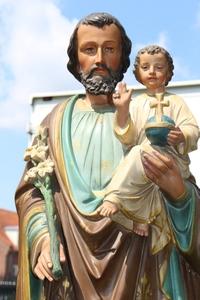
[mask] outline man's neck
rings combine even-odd
[[[86,94],[85,101],[92,106],[94,105],[94,106],[98,105],[100,106],[111,105],[113,103],[112,100],[112,94],[108,95],[93,95],[86,92]]]

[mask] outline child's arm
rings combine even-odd
[[[122,144],[126,145],[127,147],[132,146],[135,134],[135,131],[133,122],[130,117],[129,110],[129,105],[131,100],[131,96],[133,92],[132,88],[128,91],[125,83],[119,83],[118,86],[118,92],[114,93],[113,96],[113,102],[116,108],[116,113],[114,123],[114,130],[115,134]]]
[[[200,132],[199,127],[195,118],[192,112],[188,106],[183,99],[183,98],[178,95],[172,94],[173,95],[169,96],[171,111],[172,115],[171,116],[175,122],[176,124],[176,128],[172,129],[172,130],[169,135],[169,142],[171,145],[175,145],[176,149],[180,154],[185,155],[192,151],[196,150],[198,145],[198,140],[200,136]],[[184,135],[184,139],[183,141],[183,137]]]
[[[131,96],[133,92],[133,89],[127,90],[126,84],[121,82],[121,83],[118,84],[118,92],[114,93],[113,96],[113,102],[116,108],[117,112],[116,117],[116,121],[119,127],[124,128],[127,124],[129,116],[129,105],[131,100]]]

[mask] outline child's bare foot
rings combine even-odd
[[[133,222],[133,231],[137,234],[141,236],[146,236],[144,237],[148,236],[149,232],[149,225],[147,224],[137,223]]]
[[[116,204],[109,201],[104,201],[102,205],[97,209],[97,213],[102,216],[108,217],[116,213],[119,209],[117,205]]]

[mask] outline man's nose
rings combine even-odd
[[[104,55],[103,50],[100,46],[97,50],[95,59],[95,63],[103,63],[104,61]]]

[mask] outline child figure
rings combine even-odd
[[[162,47],[155,45],[150,45],[140,50],[136,57],[134,65],[134,72],[136,79],[146,87],[146,92],[131,101],[131,91],[127,91],[124,83],[119,84],[119,91],[113,95],[113,101],[116,107],[116,117],[114,127],[115,133],[122,144],[131,148],[117,169],[110,183],[107,188],[103,203],[98,209],[99,214],[105,216],[111,216],[120,210],[129,218],[133,220],[133,228],[134,232],[142,236],[148,236],[150,223],[152,228],[152,251],[155,253],[161,247],[167,243],[170,237],[170,233],[169,229],[161,192],[158,186],[152,182],[146,177],[141,159],[141,152],[154,153],[154,149],[159,152],[169,154],[173,156],[181,171],[183,178],[186,179],[191,176],[189,165],[190,162],[188,153],[196,149],[199,136],[199,128],[195,119],[191,112],[182,98],[177,95],[166,92],[165,87],[172,78],[174,66],[172,58],[168,52]],[[167,124],[170,130],[167,136],[166,144],[153,142],[153,144],[148,140],[144,129],[149,127],[148,120],[156,117],[154,124],[162,127],[165,122],[163,116],[175,122],[175,126],[171,124]],[[159,117],[161,123],[157,122]]]

